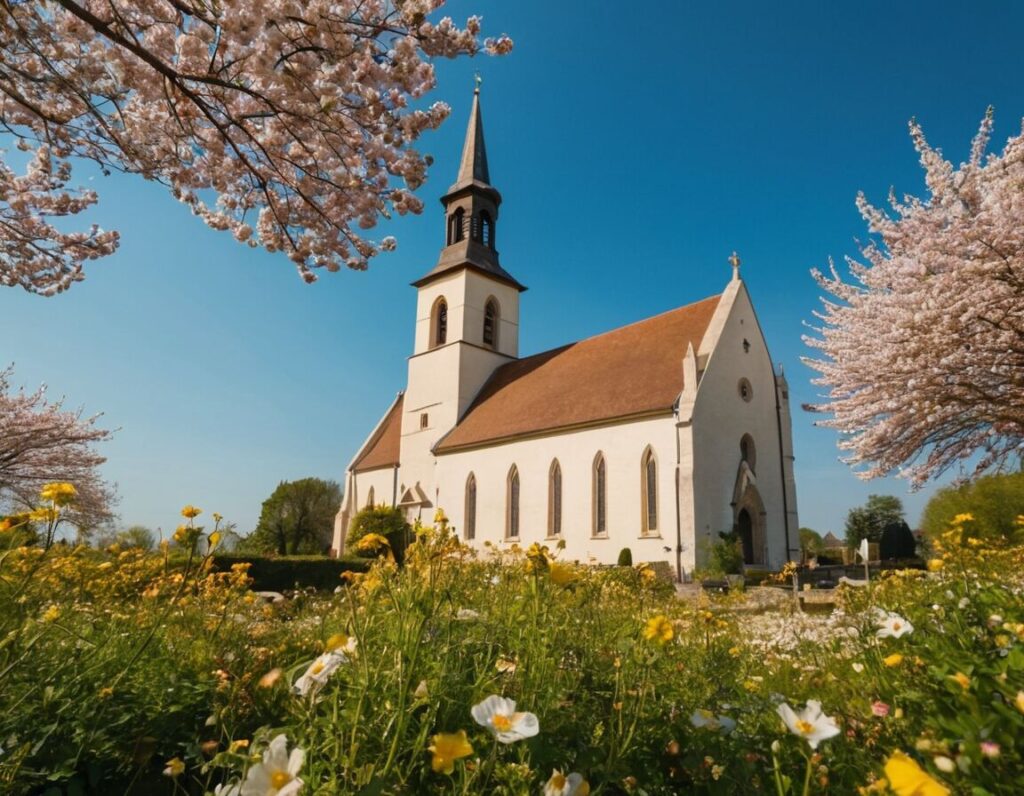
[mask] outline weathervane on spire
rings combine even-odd
[[[479,72],[474,73],[474,82],[475,84],[474,93],[479,94],[481,83],[482,85],[482,78]]]
[[[728,260],[731,265],[733,269],[734,279],[739,279],[739,269],[741,261],[736,251],[734,250]]]

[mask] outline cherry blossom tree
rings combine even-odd
[[[806,408],[832,414],[821,424],[841,431],[840,447],[862,477],[870,478],[898,471],[916,486],[975,456],[975,473],[1005,464],[1024,453],[1024,135],[1011,137],[1000,155],[985,155],[994,122],[990,108],[973,143],[968,161],[957,168],[929,145],[918,123],[910,122],[910,133],[925,173],[928,199],[889,196],[890,212],[872,206],[861,193],[856,202],[873,238],[861,248],[861,260],[848,258],[849,278],[844,280],[833,263],[828,274],[812,272],[825,293],[816,335],[804,339],[823,356],[804,360],[821,375],[814,382],[829,389],[824,401]]]
[[[62,401],[47,402],[45,386],[30,392],[11,390],[10,379],[12,372],[9,368],[0,372],[0,501],[14,509],[27,509],[38,505],[41,486],[49,482],[68,482],[76,487],[78,494],[75,501],[62,512],[62,519],[86,531],[111,518],[115,490],[99,476],[99,467],[106,459],[95,450],[95,444],[110,439],[112,432],[97,426],[98,416],[84,418],[81,411],[64,410]]]
[[[105,171],[120,170],[162,183],[211,227],[230,231],[239,242],[287,253],[307,282],[316,280],[314,269],[365,268],[371,256],[395,246],[393,237],[372,241],[364,235],[382,217],[420,211],[423,203],[411,193],[423,183],[430,160],[412,146],[424,131],[439,126],[450,112],[446,104],[417,102],[436,85],[432,57],[508,53],[513,43],[505,36],[480,42],[480,18],[471,16],[461,28],[448,17],[431,20],[442,0],[0,0],[0,125],[33,157],[27,174],[19,179],[7,165],[0,169],[0,282],[49,296],[83,277],[82,262],[114,252],[118,234],[96,228],[75,234],[58,231],[46,217],[76,214],[96,202],[95,192],[66,190],[71,158],[91,159]]]

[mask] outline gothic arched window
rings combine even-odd
[[[561,533],[562,505],[562,475],[559,462],[556,458],[552,463],[549,472],[548,530],[548,537],[558,537]]]
[[[449,219],[448,242],[449,246],[464,239],[465,213],[464,209],[460,207],[456,209]]]
[[[496,347],[497,341],[497,328],[499,315],[497,302],[492,298],[487,301],[484,312],[483,331],[483,344],[492,347]]]
[[[431,320],[431,348],[437,347],[445,344],[447,338],[448,310],[446,300],[441,296],[435,303],[433,308]]]
[[[478,239],[490,248],[494,249],[494,226],[493,221],[488,211],[482,210],[479,215],[479,235]]]
[[[657,463],[652,449],[648,447],[643,454],[641,465],[641,477],[643,513],[642,518],[643,525],[642,530],[644,534],[656,534],[658,530],[657,481]]]
[[[593,466],[593,532],[593,536],[604,536],[607,532],[607,498],[606,465],[603,454],[599,452],[595,458]]]
[[[507,501],[506,524],[506,539],[518,539],[519,535],[520,507],[520,483],[519,474],[516,466],[512,465],[507,478]]]
[[[741,461],[746,462],[753,472],[756,467],[756,448],[753,440],[750,434],[744,434],[740,441]]]
[[[470,473],[467,479],[465,495],[465,527],[464,534],[466,540],[473,540],[475,536],[477,489],[474,473]]]

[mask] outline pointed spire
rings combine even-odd
[[[476,181],[489,185],[490,183],[479,98],[480,94],[480,79],[477,75],[472,106],[459,171],[455,185],[459,186]]]

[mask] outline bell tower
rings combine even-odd
[[[491,183],[484,137],[479,82],[476,86],[457,178],[441,199],[444,210],[444,244],[434,268],[411,284],[418,289],[414,350],[409,360],[408,385],[404,400],[401,449],[402,475],[406,488],[418,483],[423,492],[433,497],[433,446],[452,429],[496,368],[518,357],[519,295],[527,289],[501,267],[496,242],[501,195]]]

